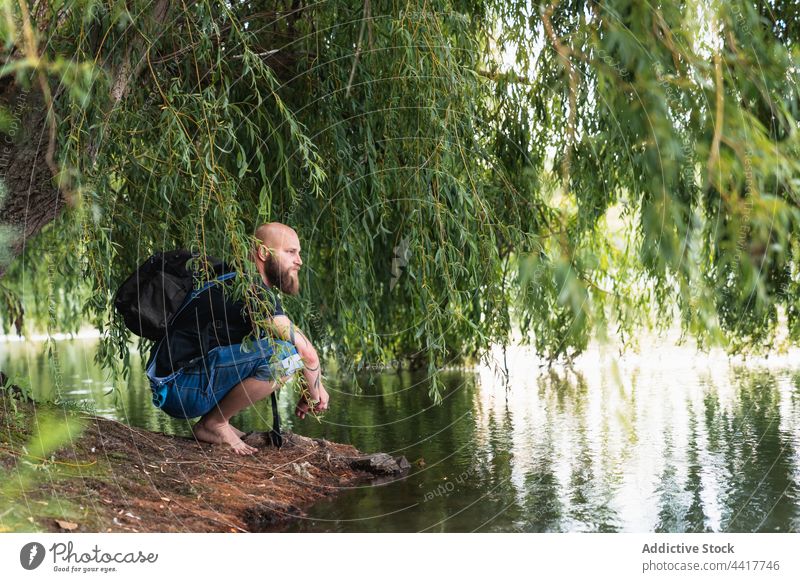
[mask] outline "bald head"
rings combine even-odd
[[[300,256],[300,244],[298,235],[293,229],[286,225],[278,222],[272,222],[261,225],[256,229],[255,236],[257,238],[254,259],[258,270],[267,285],[278,287],[284,293],[295,295],[299,292],[299,282],[298,273],[302,264]]]
[[[296,232],[290,227],[284,224],[277,222],[263,224],[256,229],[255,235],[261,242],[261,243],[269,248],[276,248],[280,247],[289,239],[293,239],[298,242],[299,247],[299,240]]]

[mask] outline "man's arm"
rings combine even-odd
[[[296,327],[286,315],[278,315],[270,319],[270,329],[277,338],[293,343],[304,363],[304,376],[311,398],[319,403],[314,407],[317,412],[327,409],[329,397],[322,383],[321,365],[317,352],[310,340]]]

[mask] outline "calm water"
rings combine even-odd
[[[414,464],[410,475],[396,482],[345,489],[334,499],[315,505],[308,519],[291,526],[293,531],[683,531],[797,531],[800,527],[800,360],[797,356],[735,364],[720,356],[696,356],[687,349],[655,345],[620,360],[598,348],[586,353],[572,370],[542,368],[528,353],[510,353],[508,382],[493,366],[446,374],[448,388],[441,405],[434,405],[428,396],[425,376],[382,374],[359,377],[360,389],[331,377],[332,409],[323,422],[295,420],[290,414],[295,395],[287,389],[280,398],[285,424],[299,433],[350,443],[363,450],[405,455]],[[138,358],[127,382],[114,386],[93,362],[93,341],[61,341],[57,355],[61,386],[56,386],[53,360],[42,352],[41,344],[0,343],[0,368],[29,384],[40,397],[85,401],[99,414],[165,433],[188,435],[188,423],[171,419],[151,406],[149,392]],[[244,430],[268,428],[271,416],[267,400],[234,420]]]

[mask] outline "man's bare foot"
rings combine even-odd
[[[237,455],[248,455],[256,453],[257,449],[244,443],[229,423],[219,424],[211,424],[201,420],[193,426],[192,431],[195,437],[200,441],[215,444],[228,444],[234,451]]]

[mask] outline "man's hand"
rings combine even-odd
[[[306,415],[310,410],[310,406],[308,402],[305,397],[306,396],[301,396],[297,403],[295,410],[295,415],[301,419],[304,419]]]
[[[312,410],[312,407],[305,395],[301,396],[296,406],[295,411],[296,416],[303,420],[307,414],[313,410],[314,413],[321,413],[328,409],[329,396],[324,387],[320,385],[318,399]]]
[[[320,385],[319,393],[318,398],[318,402],[314,409],[315,412],[319,413],[323,412],[328,409],[329,397],[328,393],[322,385]]]

